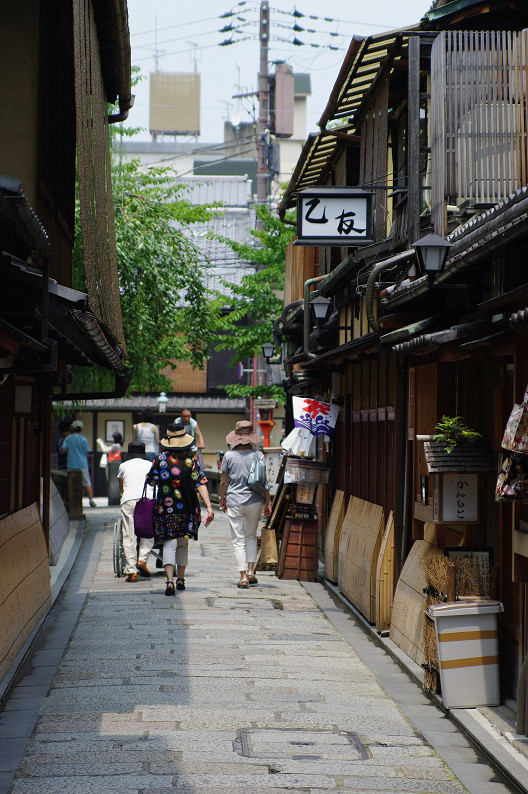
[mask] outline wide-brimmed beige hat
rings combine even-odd
[[[185,429],[182,423],[175,423],[168,426],[164,437],[160,441],[160,447],[167,450],[177,449],[181,449],[192,446],[195,442],[193,437],[186,433]]]
[[[236,423],[235,429],[226,436],[226,443],[232,446],[250,444],[258,444],[259,442],[258,436],[253,431],[253,426],[251,422],[247,420],[241,420]]]

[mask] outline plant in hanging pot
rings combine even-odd
[[[482,435],[477,431],[470,429],[465,423],[462,417],[459,416],[451,417],[443,415],[441,420],[437,424],[435,428],[437,432],[433,437],[434,442],[445,445],[446,452],[451,454],[456,447],[460,445],[474,442],[482,438]]]

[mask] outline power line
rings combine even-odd
[[[134,45],[136,49],[147,49],[147,48],[161,45],[171,43],[178,41],[181,41],[181,37],[173,38],[156,42],[151,42],[147,44],[140,44]],[[229,32],[227,31],[215,29],[215,30],[206,31],[195,34],[194,35],[200,38],[204,36],[209,35],[225,32]],[[249,22],[242,25],[238,27],[257,24],[254,22]],[[239,29],[232,28],[233,33]]]
[[[226,143],[213,144],[210,146],[193,149],[187,152],[171,156],[149,161],[148,165],[157,165],[155,164],[181,159],[185,159],[190,157],[215,151],[217,149],[223,150],[227,148],[233,148],[241,142],[251,142],[255,139],[253,135],[248,135]],[[229,159],[237,157],[237,153],[236,153],[224,159]],[[134,152],[129,152],[125,148],[125,153],[133,156]],[[215,161],[209,161],[212,162],[219,162],[219,160]],[[242,153],[247,152],[244,149]]]
[[[160,28],[156,28],[152,30],[135,33],[130,35],[131,37],[144,35],[148,35],[162,31],[178,28],[186,27],[191,25],[200,24],[200,23],[219,19],[221,17],[215,16],[211,17],[205,18],[199,20],[195,20],[190,22],[167,26]]]
[[[387,30],[387,25],[369,22],[361,22],[357,20],[346,20],[315,15],[304,14],[296,10],[296,9],[292,12],[276,8],[270,9],[276,13],[277,13],[292,17],[296,19],[308,19],[318,21],[340,23],[348,25],[356,25],[381,28],[379,29]]]
[[[201,165],[194,166],[194,167],[182,173],[178,173],[178,177],[181,177],[191,173],[195,173],[197,169],[213,166],[226,161],[240,158],[240,155],[246,154],[250,154],[254,151],[252,147],[238,153],[235,155],[230,155],[216,160],[212,160],[205,163]],[[213,175],[208,175],[204,174],[204,176],[215,176]],[[252,157],[248,159],[256,159]],[[169,160],[173,158],[167,158]],[[164,162],[163,160],[159,162]]]

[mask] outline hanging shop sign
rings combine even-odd
[[[339,406],[315,399],[302,397],[292,397],[294,420],[294,426],[298,428],[306,428],[313,436],[324,435],[330,436],[334,431],[339,411]]]
[[[297,238],[293,244],[297,245],[344,246],[368,245],[372,243],[372,194],[360,188],[329,187],[331,188],[314,188],[300,192],[297,197]]]
[[[434,475],[434,488],[433,507],[434,521],[438,523],[475,523],[479,521],[478,474],[460,473],[452,472]]]

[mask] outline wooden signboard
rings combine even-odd
[[[462,473],[451,472],[434,475],[433,515],[435,523],[479,523],[478,474],[474,473]]]
[[[282,450],[276,450],[266,451],[265,459],[266,465],[266,475],[267,481],[270,487],[270,495],[273,496],[276,494],[278,487],[278,476],[284,456]]]

